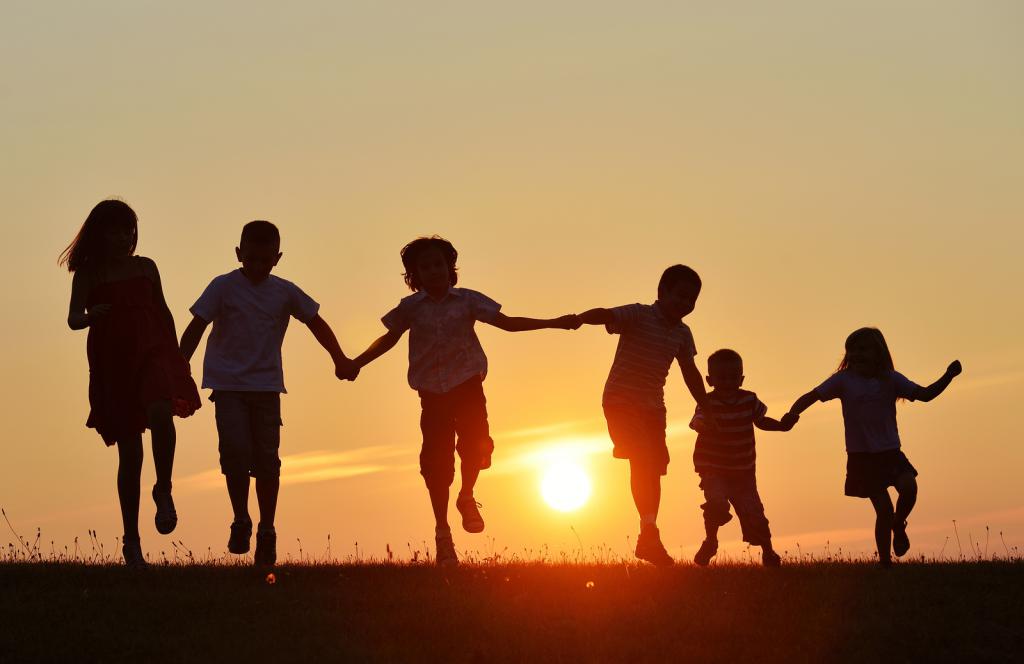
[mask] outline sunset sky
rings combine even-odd
[[[912,553],[953,554],[955,519],[965,552],[990,529],[989,553],[1024,544],[1024,447],[1017,417],[1024,394],[1024,38],[1024,8],[1017,2],[804,3],[556,2],[10,3],[0,22],[0,177],[7,248],[0,289],[4,320],[0,504],[20,532],[62,546],[94,529],[109,547],[121,532],[115,489],[116,453],[88,428],[86,335],[65,325],[71,278],[55,261],[96,201],[123,197],[140,215],[138,252],[157,261],[180,335],[192,304],[212,277],[237,267],[233,250],[244,222],[264,217],[281,227],[284,255],[276,272],[312,295],[351,356],[384,331],[378,319],[406,294],[398,250],[417,235],[441,233],[460,251],[460,284],[491,296],[510,315],[549,317],[600,306],[652,301],[663,267],[684,262],[700,272],[705,286],[690,317],[703,371],[708,353],[727,346],[744,355],[746,382],[777,417],[836,368],[848,332],[872,324],[885,333],[899,370],[918,383],[930,383],[956,358],[965,372],[936,402],[898,406],[904,449],[920,473],[920,500],[911,521]],[[599,400],[617,340],[598,328],[511,334],[480,324],[477,330],[492,367],[485,385],[496,454],[477,486],[488,528],[482,536],[454,531],[458,549],[526,555],[606,546],[625,556],[638,529],[625,463],[612,458]],[[417,470],[419,402],[406,383],[406,339],[351,383],[335,381],[329,358],[302,324],[293,322],[284,345],[283,484],[278,520],[281,553],[323,552],[330,534],[334,555],[422,549],[433,533],[429,502]],[[780,551],[871,550],[871,504],[843,496],[845,456],[839,403],[814,405],[792,433],[758,432],[758,483]],[[224,552],[231,512],[218,467],[212,403],[179,425],[174,491],[181,523],[171,538],[155,534],[148,491],[154,476],[147,446],[141,519],[143,548],[153,556],[179,539],[196,551]],[[703,535],[689,421],[694,405],[675,367],[666,389],[671,457],[659,522],[667,548],[676,557],[691,558]],[[592,480],[592,498],[577,512],[555,512],[540,497],[541,474],[553,458],[580,462]],[[737,524],[722,529],[725,551],[744,556]],[[191,364],[199,383],[205,340]]]

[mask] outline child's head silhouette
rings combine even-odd
[[[92,209],[77,235],[62,253],[57,262],[61,265],[66,265],[70,272],[114,258],[133,255],[136,248],[138,236],[136,214],[128,204],[119,200],[109,199],[100,202]]]
[[[456,263],[458,254],[452,243],[445,239],[435,235],[428,237],[420,237],[404,246],[400,254],[405,271],[402,276],[408,287],[415,292],[423,290],[434,291],[441,291],[456,284],[458,279]]]
[[[658,285],[658,300],[669,317],[675,319],[680,319],[693,311],[698,296],[702,286],[700,276],[691,268],[684,265],[672,265],[664,271]]]
[[[242,270],[246,277],[256,283],[266,278],[277,264],[281,257],[280,248],[280,233],[276,226],[269,221],[255,220],[246,224],[243,228],[239,245],[236,249],[236,256],[243,266]]]
[[[728,394],[736,391],[742,386],[744,378],[743,373],[743,362],[741,357],[736,351],[729,349],[721,349],[711,354],[708,359],[708,371],[707,382],[718,392]]]
[[[880,330],[876,328],[866,327],[856,330],[847,337],[845,344],[845,353],[836,371],[842,371],[848,369],[865,376],[876,377],[886,372],[894,371],[894,363],[886,342]]]

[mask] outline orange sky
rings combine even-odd
[[[123,197],[140,213],[140,252],[157,260],[180,332],[191,304],[213,276],[232,269],[239,230],[250,218],[269,218],[282,229],[284,257],[277,271],[316,297],[347,352],[356,353],[382,331],[378,318],[405,294],[397,250],[417,234],[445,234],[459,248],[462,283],[500,301],[509,315],[545,316],[652,299],[660,270],[679,261],[698,269],[706,286],[690,318],[703,368],[708,352],[730,346],[744,355],[747,381],[776,415],[832,371],[850,330],[869,323],[884,330],[900,370],[921,383],[936,379],[951,359],[962,359],[966,371],[938,401],[899,407],[904,448],[920,472],[920,502],[910,528],[916,551],[938,554],[956,522],[978,540],[1003,530],[1008,546],[1024,545],[1024,504],[1018,487],[1024,460],[1015,413],[1024,389],[1020,248],[1024,235],[1024,92],[1018,3],[856,3],[844,8],[808,2],[753,4],[739,15],[700,3],[517,3],[503,8],[456,2],[383,6],[378,3],[192,6],[101,2],[8,8],[0,32],[4,84],[0,89],[0,177],[9,245],[0,290],[4,314],[4,457],[0,467],[0,504],[23,533],[42,527],[44,540],[64,544],[94,528],[111,543],[120,532],[114,485],[116,454],[82,425],[87,414],[85,336],[65,326],[70,279],[54,262],[93,204],[107,196]],[[486,387],[497,454],[477,489],[489,526],[482,537],[455,533],[458,548],[519,553],[606,546],[624,555],[637,528],[623,463],[611,460],[599,400],[616,341],[599,329],[511,334],[483,326],[479,334],[492,364]],[[419,548],[433,534],[429,506],[417,472],[418,401],[405,382],[405,340],[352,384],[334,381],[326,355],[298,323],[285,341],[284,484],[278,521],[282,552],[322,551],[330,533],[335,554]],[[758,481],[780,549],[870,548],[871,506],[841,495],[845,456],[838,403],[811,409],[792,434],[759,433]],[[231,512],[218,474],[212,403],[180,425],[175,491],[181,523],[173,538],[199,551],[223,551]],[[692,403],[675,369],[667,388],[672,456],[660,521],[670,552],[689,558],[702,537],[697,482],[690,460]],[[588,468],[595,492],[584,509],[564,515],[545,506],[538,489],[544,461],[555,446],[567,446]],[[151,554],[170,547],[152,528],[152,505],[143,501],[143,545]],[[738,526],[721,533],[738,553]]]

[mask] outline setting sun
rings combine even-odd
[[[550,466],[545,470],[541,483],[541,494],[549,506],[559,511],[566,512],[573,511],[583,506],[590,497],[591,489],[591,482],[585,471],[576,463],[569,461],[561,461]]]

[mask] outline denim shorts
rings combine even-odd
[[[237,476],[242,475],[272,479],[280,476],[281,463],[279,454],[281,419],[280,394],[276,392],[251,392],[215,390],[210,398],[215,404],[215,416],[219,439],[219,448],[221,471],[225,476]]]

